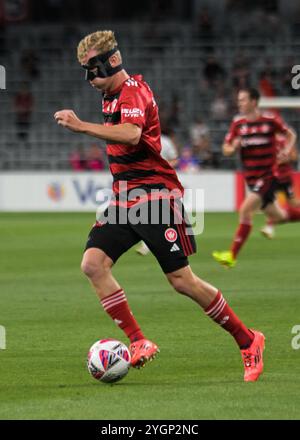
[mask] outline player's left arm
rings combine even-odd
[[[290,157],[291,161],[296,162],[297,162],[298,158],[298,152],[296,146],[297,145],[294,145],[291,151]]]
[[[142,132],[142,128],[140,126],[133,123],[126,123],[110,126],[106,126],[102,124],[91,123],[80,120],[73,110],[62,110],[55,113],[54,117],[58,124],[72,131],[82,133],[105,140],[109,142],[111,141],[123,144],[132,145],[138,145]]]
[[[285,133],[286,139],[286,143],[284,148],[280,151],[278,159],[279,163],[289,162],[290,161],[293,154],[293,150],[294,150],[297,138],[297,137],[296,133],[294,129],[290,127],[286,127],[286,131]]]
[[[288,127],[286,134],[287,141],[286,145],[286,149],[289,156],[290,156],[294,147],[296,143],[297,137],[296,133],[294,129],[290,127]]]

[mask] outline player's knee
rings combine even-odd
[[[168,279],[173,288],[178,292],[184,294],[186,293],[187,289],[188,282],[184,276],[180,275],[170,275],[169,274]]]
[[[82,271],[87,277],[92,279],[99,271],[99,264],[94,263],[96,262],[85,260],[83,260],[81,264],[81,269]]]
[[[239,217],[240,223],[251,223],[252,221],[253,215],[253,211],[247,208],[245,209],[241,209],[240,214],[239,212]]]
[[[105,259],[101,261],[96,260],[98,261],[93,260],[83,259],[83,260],[81,264],[81,269],[84,274],[90,279],[92,280],[96,278],[98,279],[101,278],[110,271],[110,265]]]
[[[110,272],[113,263],[111,259],[102,251],[97,250],[97,252],[91,252],[87,251],[84,255],[81,264],[81,270],[88,278],[92,280],[96,278],[98,279],[104,276]]]

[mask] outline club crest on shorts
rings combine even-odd
[[[165,232],[165,237],[167,241],[172,243],[176,241],[178,236],[177,233],[177,231],[173,228],[168,228]]]
[[[255,191],[261,190],[260,189],[264,184],[264,180],[262,179],[258,179],[260,180],[257,180],[253,189]]]

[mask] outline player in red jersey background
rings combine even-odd
[[[292,163],[297,160],[297,151],[295,145],[292,147],[290,155],[287,161],[286,158],[281,159],[280,152],[285,149],[286,143],[286,139],[284,135],[277,135],[276,137],[277,153],[278,151],[277,161],[278,167],[277,165],[276,175],[278,183],[277,189],[276,193],[283,193],[285,197],[285,202],[286,204],[296,208],[300,208],[300,199],[297,199],[294,193],[293,186],[293,167]],[[261,233],[266,237],[272,239],[275,234],[273,221],[269,217],[265,226],[261,229]]]
[[[285,148],[281,150],[281,160],[286,161],[289,157],[296,140],[295,131],[286,125],[279,115],[268,112],[261,112],[258,107],[259,95],[257,89],[246,88],[239,91],[238,96],[238,106],[240,114],[233,119],[223,146],[223,152],[224,156],[230,156],[239,151],[245,180],[250,191],[243,202],[239,212],[239,224],[229,251],[217,251],[213,252],[214,259],[221,264],[230,267],[235,266],[238,254],[251,232],[253,215],[260,209],[277,224],[293,221],[300,221],[300,210],[289,206],[285,209],[280,208],[275,201],[275,194],[278,184],[276,179],[277,157],[276,136],[283,133],[286,138]]]
[[[135,367],[141,367],[158,352],[158,346],[146,338],[131,311],[124,291],[112,274],[112,267],[120,256],[140,240],[144,240],[158,261],[168,280],[175,290],[187,296],[197,303],[211,319],[232,335],[240,349],[244,366],[244,381],[256,381],[263,370],[264,335],[260,332],[248,329],[232,310],[219,290],[201,279],[194,273],[189,265],[188,256],[196,251],[194,235],[188,235],[184,217],[179,209],[181,201],[170,198],[168,190],[177,190],[177,195],[182,196],[183,189],[174,169],[161,157],[160,128],[157,106],[150,88],[139,76],[129,76],[122,66],[122,60],[113,31],[99,31],[85,37],[79,44],[77,53],[79,61],[86,71],[86,78],[94,88],[103,92],[103,108],[104,124],[95,124],[82,121],[72,110],[63,110],[56,112],[54,116],[58,124],[78,133],[84,133],[107,141],[107,152],[114,181],[113,186],[115,197],[113,208],[117,208],[117,222],[98,223],[91,229],[81,266],[96,292],[104,309],[130,340],[131,364]],[[166,224],[160,219],[156,222],[134,224],[129,215],[132,209],[138,206],[140,210],[160,206],[154,196],[153,189],[164,189],[162,195],[167,198],[167,207],[172,213],[170,224]],[[142,198],[131,196],[131,188],[145,190],[147,195]],[[128,215],[126,224],[119,221],[125,210]],[[174,222],[179,217],[180,222]]]

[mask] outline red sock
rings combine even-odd
[[[238,228],[235,234],[234,240],[231,247],[231,250],[233,254],[234,258],[236,258],[236,257],[251,231],[252,227],[253,226],[249,223],[241,223]]]
[[[228,305],[221,292],[218,290],[217,296],[205,311],[206,314],[217,323],[220,325],[234,337],[237,343],[241,349],[248,348],[251,344],[254,338],[253,334],[239,319]]]
[[[104,309],[110,316],[115,322],[124,332],[130,340],[132,342],[145,338],[129,307],[124,291],[121,289],[101,300],[101,303]]]
[[[267,225],[269,226],[273,226],[274,223],[272,219],[268,219],[267,221]]]
[[[300,210],[299,208],[295,208],[290,206],[287,206],[286,208],[287,216],[288,214],[287,221],[291,222],[295,222],[300,221]]]

